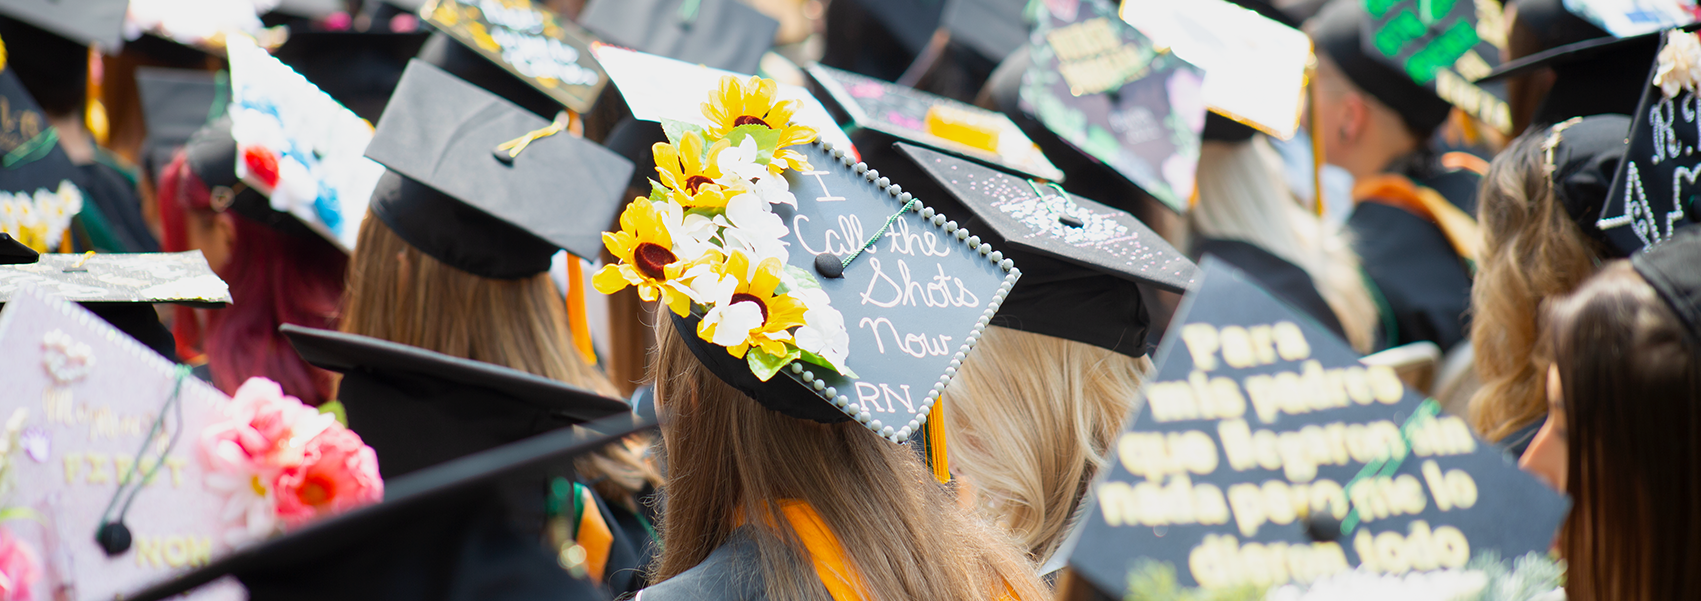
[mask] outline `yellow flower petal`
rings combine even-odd
[[[626,288],[629,284],[623,273],[622,266],[616,265],[604,265],[592,278],[593,287],[601,294],[612,294]]]

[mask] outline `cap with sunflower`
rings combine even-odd
[[[800,102],[776,99],[777,85],[772,79],[725,76],[701,111],[709,127],[676,121],[663,121],[670,141],[652,146],[657,172],[649,198],[635,198],[620,215],[620,231],[603,234],[605,246],[619,261],[603,267],[593,278],[595,288],[606,295],[633,286],[644,301],[659,300],[679,317],[698,316],[697,336],[746,361],[755,377],[765,382],[792,361],[803,361],[855,378],[845,363],[850,343],[843,316],[834,308],[813,274],[787,263],[788,251],[782,239],[791,232],[771,204],[798,205],[783,173],[814,170],[802,154],[788,147],[815,141],[817,130],[791,122]]]

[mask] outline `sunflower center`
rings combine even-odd
[[[753,125],[760,125],[766,127],[772,127],[759,117],[747,115],[743,115],[736,118],[734,121],[734,126]]]
[[[729,305],[735,305],[743,302],[747,302],[756,304],[760,310],[763,323],[766,323],[768,316],[768,309],[759,297],[746,293],[736,293],[731,296]]]
[[[705,184],[711,184],[715,183],[712,179],[702,175],[693,175],[687,179],[686,184],[687,192],[693,195],[697,194],[700,187]]]
[[[635,265],[638,270],[652,279],[660,281],[666,279],[664,267],[675,262],[677,258],[670,250],[654,243],[645,242],[639,244],[634,250],[633,256]]]

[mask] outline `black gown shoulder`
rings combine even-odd
[[[77,167],[79,177],[77,183],[84,193],[86,202],[94,206],[104,220],[109,240],[94,240],[96,249],[105,252],[159,252],[159,247],[141,213],[141,202],[134,181],[117,168],[100,160]]]
[[[1335,313],[1318,291],[1310,275],[1301,268],[1255,245],[1239,240],[1201,238],[1194,243],[1193,256],[1213,255],[1241,270],[1272,295],[1309,316],[1321,326],[1345,340],[1344,328]]]
[[[1363,268],[1377,289],[1393,327],[1384,332],[1387,348],[1422,341],[1434,342],[1445,352],[1464,339],[1467,332],[1472,280],[1466,266],[1444,234],[1434,223],[1403,209],[1371,200],[1358,203],[1347,222],[1354,250],[1360,255]]]

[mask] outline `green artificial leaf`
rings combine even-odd
[[[701,126],[688,122],[665,118],[661,118],[660,123],[669,142],[677,148],[685,135],[691,132],[695,132],[701,135],[705,135],[705,130]]]
[[[835,365],[830,361],[814,353],[800,349],[798,349],[799,359],[806,362],[828,369],[832,370],[846,377],[853,378],[861,378],[847,366],[841,366]]]
[[[746,137],[753,138],[759,151],[755,163],[765,165],[769,163],[778,147],[781,131],[760,125],[752,124],[739,126],[732,129],[725,138],[733,146],[739,146]]]
[[[347,428],[348,422],[344,405],[338,400],[333,399],[326,402],[318,407],[319,414],[332,414],[338,422]]]
[[[784,264],[779,284],[775,289],[774,294],[778,295],[785,294],[798,290],[821,289],[821,286],[812,273],[802,268],[789,264]]]
[[[717,216],[724,214],[725,208],[705,207],[693,207],[685,210],[684,215],[700,215],[712,219]]]
[[[768,353],[759,347],[751,347],[746,354],[746,360],[753,373],[763,382],[767,381],[793,360],[800,358],[800,351],[793,346],[787,344],[788,354],[781,356],[776,356]]]
[[[656,180],[652,179],[650,181],[652,189],[648,199],[653,203],[664,202],[668,200],[669,189]]]

